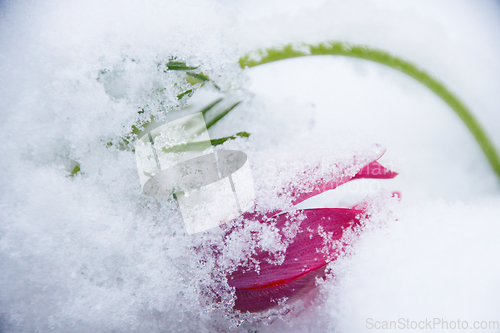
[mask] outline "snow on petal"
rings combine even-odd
[[[263,223],[273,223],[286,240],[286,228],[295,223],[300,225],[300,230],[290,241],[284,253],[284,259],[280,265],[273,262],[273,254],[265,251],[259,251],[252,258],[259,263],[259,270],[246,267],[239,267],[229,275],[228,282],[231,287],[235,287],[236,299],[234,309],[253,312],[263,310],[275,306],[280,299],[287,298],[295,298],[311,290],[315,285],[315,277],[324,277],[324,266],[339,255],[346,244],[341,240],[345,230],[350,229],[360,224],[358,218],[360,211],[352,209],[329,209],[325,208],[304,210],[279,215]]]

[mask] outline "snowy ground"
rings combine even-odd
[[[453,0],[257,1],[44,1],[0,1],[0,59],[1,165],[0,186],[0,332],[212,332],[216,331],[263,332],[349,332],[372,331],[367,322],[407,320],[419,322],[436,318],[450,322],[500,321],[500,217],[500,185],[470,134],[447,105],[420,84],[398,72],[373,63],[339,57],[319,57],[288,60],[242,71],[236,66],[239,56],[255,49],[302,42],[312,43],[337,40],[377,47],[415,63],[438,78],[471,108],[495,143],[500,148],[500,38],[500,3],[496,1]],[[209,131],[212,139],[247,130],[253,136],[227,143],[224,147],[245,150],[252,159],[255,177],[265,177],[268,163],[303,165],[319,159],[343,161],[378,142],[388,150],[380,162],[401,173],[396,179],[385,182],[384,188],[402,192],[400,203],[380,196],[374,200],[371,225],[354,247],[352,255],[330,265],[335,277],[321,286],[317,305],[279,320],[237,324],[237,320],[214,306],[205,286],[213,286],[211,261],[204,262],[196,246],[212,240],[210,235],[187,236],[174,202],[142,195],[133,152],[105,146],[127,134],[140,115],[136,112],[147,105],[146,115],[162,116],[162,108],[175,105],[177,76],[158,71],[157,64],[174,55],[200,67],[224,89],[244,92],[246,100]],[[69,178],[73,161],[81,163],[81,173]]]

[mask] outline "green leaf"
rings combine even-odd
[[[222,118],[226,115],[238,105],[243,101],[238,101],[228,108],[222,111],[213,118],[208,122],[206,122],[206,128],[208,129],[214,125]]]
[[[193,73],[187,72],[185,75],[185,80],[192,85],[194,85],[198,83],[202,83],[206,82],[210,80],[208,76],[204,75],[202,72],[198,73]]]
[[[251,136],[250,135],[250,133],[246,132],[239,132],[232,136],[215,139],[211,140],[211,144],[214,146],[220,145],[229,140],[233,140],[237,138],[235,137],[242,137],[242,138]]]
[[[184,92],[177,95],[177,99],[179,99],[179,100],[186,95],[191,94],[194,92],[194,89],[190,89],[186,91],[184,91]]]
[[[77,161],[76,164],[70,173],[69,177],[74,177],[79,171],[80,173],[80,165]]]
[[[171,60],[165,65],[167,66],[167,70],[183,70],[181,71],[192,70],[196,69],[200,66],[193,67],[191,66],[187,66],[185,62],[179,61],[175,61]]]
[[[209,142],[207,141],[199,141],[195,142],[190,142],[183,144],[173,146],[169,148],[163,147],[162,151],[166,153],[176,153],[190,151],[202,151],[206,149]],[[215,146],[220,145],[229,140],[233,140],[237,137],[249,137],[251,133],[244,132],[240,132],[235,135],[221,138],[215,139],[210,140],[210,145]]]
[[[206,115],[204,114],[210,110],[210,109],[216,105],[221,101],[222,101],[223,98],[220,98],[216,100],[201,110],[198,112],[200,112],[204,115]]]
[[[190,151],[202,151],[206,149],[208,144],[208,141],[200,141],[196,142],[190,142],[183,144],[173,146],[168,148],[164,147],[161,150],[166,153],[176,153]]]

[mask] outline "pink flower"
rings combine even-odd
[[[266,310],[276,306],[286,301],[291,301],[308,295],[316,286],[316,278],[324,278],[326,265],[337,258],[352,241],[352,237],[360,223],[360,216],[364,213],[363,208],[359,205],[351,208],[335,208],[305,209],[284,213],[276,211],[266,215],[257,213],[245,214],[244,220],[274,225],[282,239],[288,239],[288,245],[281,257],[281,262],[277,264],[276,254],[260,251],[251,256],[250,263],[258,263],[257,268],[249,265],[239,267],[228,275],[229,286],[234,287],[236,299],[234,309],[242,311],[256,312]],[[367,164],[358,171],[354,177],[348,177],[338,181],[320,181],[307,193],[292,189],[288,191],[294,205],[323,192],[333,189],[351,180],[363,178],[380,179],[388,179],[393,178],[398,174],[385,168],[375,160]],[[290,237],[290,223],[300,222],[300,230]],[[234,228],[227,233],[235,232]]]

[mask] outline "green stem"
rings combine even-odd
[[[390,67],[406,74],[420,82],[432,91],[451,107],[465,124],[476,140],[486,156],[493,170],[500,180],[500,158],[493,144],[482,127],[465,105],[441,83],[428,74],[409,62],[396,57],[386,52],[364,46],[349,45],[341,42],[332,42],[330,43],[315,45],[304,45],[299,48],[295,48],[291,45],[287,45],[281,49],[268,49],[264,51],[260,51],[259,60],[254,60],[248,55],[240,58],[239,63],[241,68],[250,67],[285,59],[315,55],[339,55],[363,59],[373,61]]]

